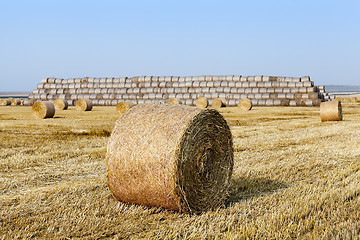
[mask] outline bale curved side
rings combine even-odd
[[[241,99],[238,104],[238,108],[245,111],[248,111],[252,109],[252,104],[251,100],[250,100],[246,98],[242,99]]]
[[[233,168],[233,150],[231,132],[225,120],[216,110],[202,109],[176,104],[145,103],[137,105],[120,117],[116,124],[108,143],[106,158],[106,163],[108,175],[108,185],[115,198],[126,203],[160,207],[183,212],[197,213],[219,207],[223,202],[226,195]]]
[[[55,108],[53,103],[48,101],[38,101],[33,104],[32,109],[33,114],[36,118],[41,119],[47,118],[51,118],[54,116],[55,112]]]
[[[91,111],[93,106],[92,101],[89,99],[80,99],[78,100],[77,100],[75,105],[77,110],[82,111]]]
[[[56,99],[54,102],[55,109],[58,110],[64,110],[68,109],[68,102],[62,99]]]
[[[118,103],[117,103],[116,107],[116,111],[122,115],[123,114],[128,111],[128,110],[134,106],[135,106],[135,104],[131,102],[127,102],[123,101]]]
[[[328,102],[321,102],[320,107],[320,117],[322,122],[327,121],[341,121],[343,120],[343,116],[342,111],[341,101],[330,101]]]

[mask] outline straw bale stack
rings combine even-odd
[[[199,97],[196,101],[196,106],[199,108],[204,108],[208,107],[208,99],[205,97],[201,97],[203,96]]]
[[[76,109],[80,111],[91,111],[93,106],[92,101],[89,99],[80,99],[76,101]]]
[[[48,101],[39,101],[35,103],[34,103],[32,107],[32,110],[34,117],[39,118],[37,119],[51,118],[54,116],[55,112],[55,108],[53,103]]]
[[[225,107],[226,105],[226,100],[224,99],[217,98],[213,99],[212,103],[212,107],[214,108],[218,108]]]
[[[116,107],[116,111],[122,115],[135,105],[134,103],[130,102],[120,101],[122,102],[117,103]]]
[[[63,99],[56,99],[54,102],[55,111],[56,110],[64,110],[68,109],[68,102]]]
[[[9,99],[0,99],[0,105],[3,106],[11,105],[11,100]]]
[[[233,165],[233,150],[231,132],[225,120],[216,110],[202,109],[176,104],[167,104],[151,103],[137,105],[124,114],[117,122],[108,143],[106,159],[108,185],[115,198],[123,202],[148,206],[156,206],[181,212],[198,213],[219,207],[224,202],[232,173]]]
[[[252,104],[251,100],[247,99],[248,98],[244,98],[240,100],[237,106],[238,106],[239,109],[246,111],[248,111],[252,109]]]
[[[320,107],[320,117],[322,122],[327,121],[342,121],[343,119],[342,109],[341,102],[339,101],[330,101],[328,102],[321,102]]]

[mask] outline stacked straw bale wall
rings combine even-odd
[[[28,99],[47,101],[53,101],[59,98],[67,101],[69,105],[73,105],[76,100],[81,99],[90,99],[94,105],[111,105],[116,106],[119,102],[126,101],[136,104],[151,102],[166,102],[174,98],[187,105],[196,105],[196,100],[200,97],[206,97],[209,101],[210,106],[213,99],[224,99],[226,106],[236,106],[240,100],[245,98],[251,100],[253,106],[319,106],[322,101],[332,100],[331,98],[325,91],[325,86],[315,86],[313,81],[308,77],[285,77],[263,76],[241,76],[237,75],[217,76],[205,75],[203,76],[189,76],[185,77],[173,76],[144,76],[113,78],[94,78],[90,77],[65,79],[53,78],[46,78],[42,80],[32,92]]]

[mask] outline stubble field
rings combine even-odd
[[[360,239],[360,104],[343,104],[344,122],[320,122],[319,108],[285,107],[256,107],[249,112],[240,112],[235,108],[224,108],[220,110],[230,126],[233,135],[235,154],[235,163],[229,195],[225,206],[215,211],[211,211],[198,215],[183,214],[166,210],[125,204],[114,200],[107,186],[105,160],[107,142],[118,116],[114,107],[96,107],[90,112],[77,112],[74,107],[64,111],[58,111],[53,119],[36,120],[32,116],[31,107],[13,106],[0,107],[0,239],[185,239]]]

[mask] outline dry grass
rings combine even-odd
[[[161,209],[127,205],[116,201],[111,195],[106,183],[105,155],[108,138],[118,116],[114,107],[95,107],[91,112],[80,112],[71,107],[66,111],[58,112],[54,118],[38,120],[32,117],[31,107],[11,106],[0,107],[0,211],[0,239],[32,238],[39,239],[100,239],[266,239],[341,239],[360,238],[360,132],[360,106],[353,103],[343,103],[344,122],[321,122],[318,108],[308,108],[254,107],[250,112],[241,112],[236,107],[219,109],[230,125],[234,139],[235,162],[229,198],[223,208],[198,215],[182,214]]]

